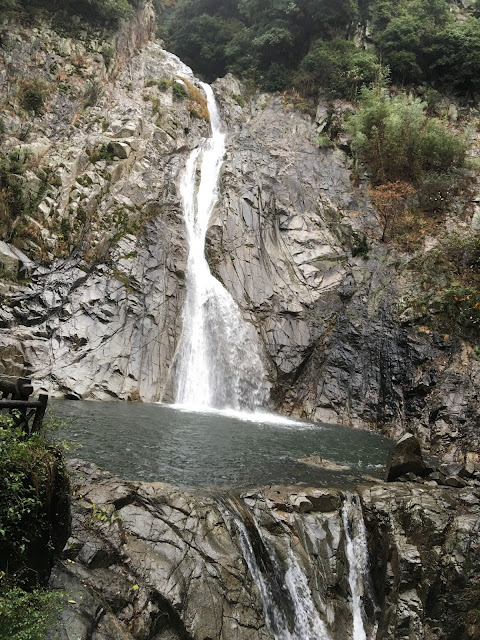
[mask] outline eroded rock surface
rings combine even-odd
[[[416,324],[408,314],[403,314],[402,301],[410,286],[402,274],[408,257],[378,243],[379,227],[362,186],[354,187],[350,175],[350,158],[340,149],[317,149],[315,125],[309,117],[288,106],[288,96],[258,96],[242,109],[236,101],[243,87],[230,75],[215,84],[230,133],[222,181],[222,196],[209,232],[209,259],[216,273],[258,328],[273,379],[274,400],[282,412],[318,420],[384,429],[392,437],[413,429],[424,449],[453,460],[479,448],[478,401],[480,366],[469,345],[448,335],[440,335]],[[356,255],[358,239],[364,234],[369,238],[369,257]]]
[[[92,399],[172,400],[170,370],[181,329],[186,258],[185,230],[177,184],[188,154],[209,131],[208,122],[200,117],[194,77],[179,61],[152,42],[143,46],[151,30],[151,5],[141,2],[138,16],[111,41],[117,47],[113,62],[107,66],[102,42],[85,34],[78,40],[58,35],[44,25],[30,34],[14,27],[5,42],[5,66],[30,77],[39,73],[51,88],[44,113],[27,130],[18,107],[18,87],[10,87],[4,73],[6,91],[14,106],[5,121],[4,149],[29,158],[21,180],[37,207],[26,218],[24,250],[37,260],[29,285],[5,284],[0,292],[1,375],[33,377],[53,394]],[[317,123],[288,104],[288,96],[248,95],[241,84],[230,76],[214,84],[228,132],[219,203],[213,213],[206,251],[212,268],[239,305],[246,319],[256,327],[272,387],[272,408],[304,418],[378,429],[393,437],[412,430],[424,449],[449,461],[462,461],[480,449],[479,420],[480,359],[475,356],[474,345],[423,326],[405,301],[412,286],[403,269],[409,257],[379,242],[380,230],[364,184],[353,185],[349,156],[340,148],[317,148]],[[93,104],[86,104],[94,77],[101,80],[101,93]],[[186,78],[187,98],[176,100],[172,86]],[[368,260],[359,246],[363,240],[369,245]],[[467,221],[455,221],[456,228],[468,226]]]
[[[281,613],[282,622],[295,639],[301,637],[302,624],[316,625],[332,640],[347,640],[353,636],[352,581],[347,539],[354,540],[356,553],[361,555],[362,506],[366,527],[365,540],[371,555],[369,569],[356,577],[362,604],[362,625],[369,634],[378,623],[377,640],[396,640],[416,638],[474,640],[478,635],[480,490],[421,487],[412,483],[359,487],[357,498],[339,489],[276,486],[228,494],[194,494],[160,483],[124,483],[91,464],[78,460],[69,462],[74,481],[73,534],[51,578],[52,587],[65,589],[65,607],[49,637],[53,640],[147,639],[180,640],[266,640],[274,637],[266,622],[273,608],[266,608],[257,577],[253,578],[245,557],[245,534],[266,585]]]

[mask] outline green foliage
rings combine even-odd
[[[18,0],[0,0],[0,21],[1,19],[2,13],[5,12],[17,10],[20,8],[19,5]]]
[[[27,155],[22,149],[17,149],[0,158],[0,237],[6,239],[10,239],[13,231],[13,225],[16,219],[24,212],[26,204],[26,198],[21,177],[25,169],[27,159]]]
[[[111,45],[105,44],[104,44],[101,49],[101,53],[104,59],[106,68],[109,69],[115,56],[115,50]]]
[[[353,230],[352,235],[352,257],[356,257],[359,256],[368,260],[370,247],[368,243],[367,236],[363,233],[361,234]]]
[[[403,181],[410,183],[417,188],[423,208],[442,209],[461,177],[461,170],[465,165],[466,143],[458,133],[452,131],[439,120],[428,116],[426,112],[426,104],[418,99],[412,99],[403,93],[392,98],[385,89],[363,89],[359,110],[356,115],[350,118],[349,129],[353,136],[352,147],[357,157],[365,163],[369,170],[372,184],[376,185],[388,182]]]
[[[480,336],[480,234],[453,235],[443,240],[438,247],[410,261],[409,269],[415,276],[415,280],[421,285],[421,294],[410,301],[411,305],[423,314],[421,321],[440,331],[458,333],[477,341]]]
[[[84,95],[84,99],[83,103],[85,107],[94,106],[98,101],[101,97],[103,93],[102,87],[98,80],[94,78],[88,84]]]
[[[29,551],[29,545],[35,540],[42,523],[42,498],[52,462],[52,453],[42,434],[37,433],[28,438],[19,428],[14,427],[13,418],[0,414],[0,570],[21,573],[25,568]],[[16,579],[21,582],[23,575],[15,575]]]
[[[101,161],[105,161],[110,164],[115,158],[115,154],[114,147],[112,143],[102,145],[97,149],[91,152],[90,153],[90,161],[94,164]]]
[[[188,96],[188,91],[184,84],[183,84],[179,82],[174,82],[172,87],[172,91],[174,99],[177,100],[182,100]]]
[[[480,77],[478,73],[480,66],[480,19],[470,18],[469,20],[452,24],[440,32],[433,38],[429,49],[430,69],[429,76],[431,80],[438,78],[438,82],[441,86],[454,89],[458,93],[473,97],[480,91]]]
[[[43,640],[54,618],[55,614],[60,608],[62,593],[40,589],[35,589],[31,592],[26,592],[18,587],[0,589],[0,640]]]
[[[167,43],[171,49],[209,81],[230,71],[241,77],[252,86],[272,90],[297,89],[316,96],[319,89],[326,89],[336,96],[351,98],[357,88],[372,81],[380,59],[384,68],[390,68],[392,82],[396,84],[413,84],[429,82],[468,95],[474,95],[479,89],[478,69],[480,61],[480,11],[478,2],[471,10],[471,17],[465,22],[456,22],[449,10],[448,0],[278,0],[272,1],[258,0],[178,0],[170,10],[164,6],[161,11],[166,15]],[[370,23],[376,52],[354,47],[351,40],[359,21]]]
[[[27,111],[32,112],[37,116],[42,114],[47,91],[47,86],[45,82],[37,78],[33,79],[33,80],[25,82],[21,87],[19,97],[21,107]]]
[[[329,41],[317,40],[309,52],[300,63],[300,70],[295,79],[295,84],[300,87],[304,93],[317,97],[318,88],[325,89],[334,97],[355,99],[357,92],[361,86],[373,83],[380,74],[380,68],[375,54],[359,48],[352,42],[339,38]]]
[[[89,23],[98,26],[112,28],[118,25],[121,20],[126,20],[131,18],[138,3],[137,0],[20,0],[0,0],[0,10],[22,11],[24,15],[33,15],[36,10],[50,11],[58,19],[56,23],[61,24],[63,18],[69,17],[73,14],[79,16]]]
[[[311,43],[320,37],[330,39],[340,35],[345,36],[350,26],[359,18],[356,0],[277,0],[271,3],[260,0],[231,0],[224,2],[217,0],[180,0],[168,19],[169,46],[183,59],[210,80],[231,71],[247,80],[268,90],[282,90],[291,85],[291,74],[308,51]]]

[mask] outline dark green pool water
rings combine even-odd
[[[268,415],[245,419],[242,415],[185,411],[168,405],[116,402],[65,401],[54,404],[54,415],[72,419],[70,426],[61,430],[58,436],[83,445],[71,454],[93,462],[123,479],[166,482],[184,488],[213,487],[242,487],[253,485],[298,483],[302,482],[315,486],[343,484],[358,480],[363,475],[380,475],[392,445],[391,441],[374,433],[335,425],[305,423]],[[302,458],[317,456],[350,467],[350,471],[340,472],[327,471],[298,462]]]

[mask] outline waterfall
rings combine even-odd
[[[229,498],[221,502],[232,518],[239,536],[242,553],[252,576],[260,591],[267,626],[273,633],[275,640],[331,640],[325,625],[321,619],[313,601],[307,578],[302,570],[291,549],[287,547],[285,562],[282,563],[276,550],[269,544],[254,515],[242,501]]]
[[[350,591],[353,622],[353,640],[367,640],[367,633],[364,622],[365,614],[363,603],[366,597],[370,598],[374,607],[373,597],[368,582],[368,549],[366,532],[361,505],[358,497],[347,493],[342,508],[342,517],[346,541],[346,553],[349,571],[348,576]],[[375,628],[371,637],[375,637],[376,633]]]
[[[208,408],[244,410],[253,410],[264,405],[267,399],[264,368],[257,349],[258,337],[253,326],[244,320],[239,309],[231,296],[222,285],[211,273],[205,257],[205,239],[210,217],[218,197],[218,182],[225,151],[225,138],[219,113],[211,87],[205,83],[200,83],[207,96],[212,132],[211,137],[202,141],[198,148],[192,151],[187,161],[180,186],[189,246],[186,280],[187,293],[183,316],[183,328],[174,363],[176,383],[176,403],[195,409]]]

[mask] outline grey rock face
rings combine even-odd
[[[361,494],[368,533],[373,582],[379,595],[380,616],[377,638],[397,640],[416,638],[435,638],[439,640],[450,638],[474,639],[480,631],[478,622],[479,557],[473,550],[479,543],[480,496],[477,490],[453,490],[424,488],[413,484],[390,484],[362,490]]]
[[[412,433],[407,433],[396,442],[391,461],[387,469],[387,479],[390,481],[394,480],[403,475],[409,473],[413,473],[421,476],[426,474],[427,468],[422,456],[419,442]]]
[[[100,629],[111,630],[113,619],[122,630],[117,638],[168,638],[174,640],[214,638],[219,640],[272,639],[265,625],[259,593],[225,522],[212,498],[194,496],[164,484],[121,483],[109,474],[81,461],[73,461],[71,468],[75,475],[76,498],[73,514],[73,536],[66,548],[67,558],[58,566],[52,577],[52,587],[84,591],[87,597],[68,604],[52,637],[62,640],[71,637],[65,633],[72,619],[81,631],[80,639],[85,640]]]
[[[234,99],[243,89],[231,76],[215,83],[231,135],[222,180],[222,196],[209,232],[209,257],[212,267],[259,331],[270,367],[273,386],[273,402],[282,412],[315,420],[379,428],[395,438],[410,429],[419,438],[423,449],[454,461],[480,446],[478,428],[479,364],[468,355],[468,348],[460,341],[425,330],[399,314],[406,284],[400,275],[406,258],[377,243],[380,228],[365,196],[366,190],[352,185],[348,156],[339,150],[317,149],[314,123],[308,117],[286,106],[282,97],[259,96],[242,109]],[[370,240],[369,258],[354,257],[356,244],[363,233]]]
[[[196,640],[266,640],[274,637],[266,626],[265,609],[256,579],[252,577],[243,554],[238,518],[242,521],[267,584],[275,573],[281,587],[277,595],[285,625],[293,627],[304,601],[292,599],[292,593],[307,599],[310,622],[319,616],[332,640],[352,639],[353,625],[347,537],[343,512],[347,495],[337,489],[274,486],[236,494],[192,494],[167,485],[122,482],[91,464],[76,460],[69,462],[74,484],[72,536],[51,578],[51,586],[65,590],[65,607],[49,637],[53,640],[68,640],[73,630],[81,640],[94,638]],[[363,624],[367,634],[378,624],[377,640],[393,640],[425,638],[473,640],[478,637],[478,560],[480,497],[478,489],[434,489],[411,484],[385,484],[359,488],[367,532],[371,566],[358,582],[363,604]],[[358,509],[346,522],[350,528],[357,527],[363,516]]]
[[[54,107],[55,121],[46,113],[48,134],[56,143],[45,142],[38,161],[57,176],[40,205],[37,224],[53,253],[68,241],[58,228],[69,229],[78,236],[69,248],[69,258],[54,260],[50,266],[33,268],[30,284],[7,287],[1,292],[0,327],[4,375],[15,376],[25,371],[49,393],[74,398],[160,400],[169,382],[169,370],[180,331],[186,256],[185,233],[177,182],[190,149],[210,131],[208,123],[190,115],[188,98],[175,103],[169,83],[178,74],[195,82],[188,67],[153,43],[134,55],[130,48],[142,43],[149,23],[148,5],[123,34],[118,35],[116,66],[111,79],[105,78],[103,99],[78,117],[74,128],[70,123],[72,112]],[[73,47],[88,68],[96,66],[96,56],[80,42],[69,43],[46,28],[42,38],[42,55],[51,56],[63,45]],[[15,54],[20,64],[29,53],[28,43],[20,44]],[[157,83],[163,79],[168,85],[161,91]],[[75,111],[79,104],[71,97],[70,105]]]

